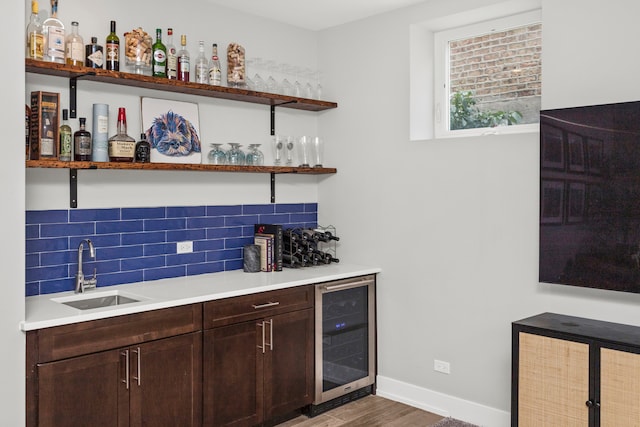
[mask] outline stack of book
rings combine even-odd
[[[282,271],[283,263],[282,253],[283,247],[283,230],[281,225],[273,224],[256,224],[254,227],[254,243],[260,246],[261,250],[261,271],[269,272],[274,271]]]

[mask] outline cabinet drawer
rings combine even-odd
[[[257,319],[282,313],[304,309],[313,307],[314,290],[312,285],[308,285],[254,294],[211,301],[204,304],[204,328],[212,328]]]
[[[130,345],[172,336],[193,332],[201,329],[202,321],[202,304],[193,304],[104,319],[42,329],[34,332],[37,336],[37,352],[36,361],[41,363]]]

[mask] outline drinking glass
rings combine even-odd
[[[286,142],[285,147],[287,151],[286,152],[286,164],[290,166],[291,165],[293,164],[293,155],[295,147],[294,140],[295,139],[291,136],[287,136],[286,138]]]
[[[255,91],[264,92],[266,87],[264,80],[259,74],[262,68],[263,64],[263,59],[258,57],[251,62],[254,64],[256,70],[253,78],[252,79],[253,86]]]
[[[299,167],[310,167],[310,158],[311,138],[308,136],[301,136],[298,141],[298,147]]]
[[[221,148],[222,144],[216,143],[209,144],[213,147],[209,152],[207,157],[209,164],[223,165],[226,164],[227,158],[226,153]]]
[[[314,167],[319,168],[323,167],[324,147],[324,143],[321,137],[316,136],[311,139],[312,155],[312,163]]]
[[[291,66],[287,64],[281,64],[281,72],[283,79],[280,85],[282,94],[288,96],[293,96],[293,86],[290,82],[288,78],[287,78],[291,70]]]
[[[279,135],[275,135],[272,139],[272,146],[274,157],[274,165],[279,166],[282,162],[282,158],[283,152],[285,148],[286,138]]]
[[[265,67],[267,71],[268,76],[265,82],[266,90],[269,93],[275,93],[273,94],[279,93],[279,86],[277,81],[274,76],[276,69],[276,64],[274,60],[267,60],[265,63]]]
[[[242,144],[236,143],[229,143],[231,149],[227,153],[227,164],[232,165],[245,165],[245,154],[240,148]]]
[[[260,144],[250,144],[248,147],[249,151],[247,154],[245,159],[246,165],[253,166],[262,166],[264,163],[264,157],[263,153],[259,150]]]

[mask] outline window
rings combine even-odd
[[[538,129],[541,94],[541,71],[542,29],[540,11],[516,15],[434,33],[435,137],[441,137],[534,131]]]

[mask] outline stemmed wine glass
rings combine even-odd
[[[276,64],[274,60],[267,60],[265,63],[265,67],[268,73],[268,77],[265,83],[266,92],[273,93],[279,93],[278,83],[275,78],[274,75],[276,68]]]
[[[254,90],[260,92],[264,92],[266,87],[265,83],[263,79],[259,73],[261,71],[263,64],[263,59],[258,57],[251,61],[255,66],[256,71],[252,80],[254,88]]]
[[[281,84],[281,94],[288,96],[293,96],[293,86],[290,82],[287,77],[291,71],[291,66],[287,64],[281,64],[281,73],[283,77]]]

